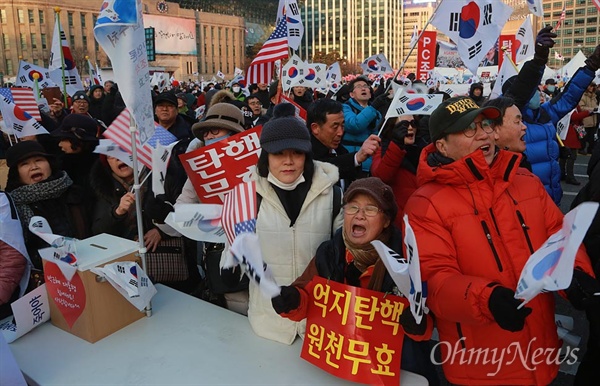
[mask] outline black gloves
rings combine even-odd
[[[592,307],[600,307],[600,295],[595,296],[594,293],[600,293],[600,282],[581,270],[574,269],[572,281],[569,287],[565,291],[568,299],[575,308],[579,310],[583,310]]]
[[[546,26],[540,30],[536,38],[534,59],[541,65],[545,65],[548,59],[550,50],[554,45],[555,43],[553,39],[557,37],[557,34],[551,32],[553,28],[552,26]]]
[[[596,46],[595,50],[585,61],[587,67],[594,71],[597,71],[600,67],[600,45]]]
[[[405,121],[400,121],[402,122],[399,122],[394,126],[392,130],[391,137],[392,141],[396,143],[400,148],[404,148],[405,146],[404,140],[408,133],[409,124]]]
[[[387,93],[385,93],[378,96],[372,101],[371,106],[377,110],[381,109],[379,108],[387,107],[387,105],[391,103]]]
[[[517,308],[523,301],[514,298],[515,293],[510,289],[502,286],[498,286],[493,289],[488,302],[488,306],[491,313],[497,323],[502,329],[513,332],[521,331],[523,328],[525,323],[525,319],[532,311],[532,309],[527,307]]]
[[[400,316],[399,320],[405,332],[412,335],[422,335],[426,332],[427,328],[427,316],[423,315],[422,319],[420,324],[417,323],[409,307],[406,307]]]
[[[271,299],[272,305],[277,314],[287,313],[298,308],[300,305],[300,292],[296,287],[292,286],[281,286],[281,294]]]

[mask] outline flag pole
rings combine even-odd
[[[418,37],[417,38],[416,42],[420,41],[424,33],[431,22],[431,21],[436,15],[436,14],[444,0],[440,0],[431,16],[426,23],[422,29]],[[412,44],[408,53],[394,76],[392,80],[395,82],[398,76],[403,69],[407,61],[417,45],[417,43]],[[387,85],[385,92],[389,91],[392,82]]]
[[[39,83],[38,85],[39,74],[36,72],[34,72],[32,76],[34,80],[34,90],[36,103],[38,103],[39,98]]]
[[[139,178],[138,169],[137,146],[136,140],[137,138],[137,129],[133,114],[130,113],[130,129],[131,139],[134,182],[133,188],[135,197],[136,215],[138,234],[138,249],[142,264],[142,269],[147,273],[146,254],[147,250],[146,249],[144,239],[144,235],[141,200],[141,186]],[[150,300],[146,308],[145,307],[146,316],[150,317],[152,314],[152,304]]]
[[[62,29],[60,23],[60,17],[61,7],[54,7],[55,15],[55,21],[58,28],[58,32],[59,36],[58,37],[60,49],[61,65],[62,76],[63,90],[63,96],[65,107],[68,108],[67,95],[65,76],[65,69],[64,56],[62,44]]]

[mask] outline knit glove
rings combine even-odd
[[[579,269],[574,269],[573,276],[570,286],[565,291],[568,299],[575,308],[579,310],[582,310],[590,308],[600,308],[600,295],[596,296],[593,294],[600,293],[600,282],[596,279]]]
[[[272,305],[277,314],[287,313],[298,308],[300,305],[300,292],[296,287],[292,286],[282,286],[281,289],[280,295],[277,296],[271,299]]]
[[[597,71],[600,67],[600,45],[596,46],[595,51],[585,60],[586,66],[590,69],[594,71]]]
[[[387,93],[385,93],[378,96],[372,101],[371,106],[377,110],[381,108],[385,107],[391,102],[389,98]]]
[[[514,298],[515,293],[511,289],[497,285],[493,290],[488,301],[488,307],[495,321],[502,329],[513,332],[521,331],[524,327],[526,317],[532,312],[532,309],[528,307],[517,308],[523,301]]]
[[[552,26],[546,26],[540,30],[536,38],[534,59],[540,64],[546,64],[549,56],[550,50],[554,45],[555,43],[553,39],[557,37],[557,34],[551,32],[553,28]]]
[[[417,323],[412,313],[409,308],[405,308],[403,312],[400,316],[399,320],[405,332],[412,335],[422,335],[426,332],[427,328],[427,319],[426,315],[423,315],[421,323]]]
[[[404,149],[405,145],[405,138],[408,134],[408,130],[409,126],[406,122],[400,122],[394,126],[392,130],[391,137],[392,141],[397,144],[400,148]]]

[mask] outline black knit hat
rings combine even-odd
[[[72,97],[73,102],[74,102],[78,100],[84,100],[89,103],[90,101],[88,95],[82,90],[75,92]]]
[[[398,212],[398,208],[393,191],[390,186],[384,183],[380,178],[374,177],[369,177],[367,178],[360,178],[351,183],[344,195],[343,200],[345,204],[352,200],[353,197],[358,194],[364,194],[373,198],[377,204],[377,205],[393,222]]]
[[[433,143],[445,135],[463,131],[467,126],[473,122],[478,115],[482,114],[489,119],[497,119],[500,115],[500,111],[495,107],[486,107],[480,108],[473,99],[466,96],[461,96],[447,99],[435,109],[430,116],[429,125],[430,136]]]
[[[18,163],[28,158],[35,156],[43,156],[47,158],[53,157],[51,155],[46,153],[42,145],[36,141],[30,140],[19,142],[12,146],[7,149],[6,156],[6,162],[8,167],[11,168],[16,167]]]
[[[59,127],[51,132],[51,136],[61,139],[74,139],[84,141],[94,142],[98,141],[96,135],[98,131],[98,122],[89,116],[82,114],[77,114],[73,113],[66,116]]]
[[[178,106],[177,98],[174,92],[170,91],[166,91],[157,95],[154,101],[154,106],[161,102],[168,102],[172,104],[176,107]]]
[[[268,153],[278,153],[288,149],[297,150],[306,153],[311,152],[312,148],[310,137],[308,130],[303,122],[297,118],[293,117],[281,117],[269,121],[263,126],[260,138],[261,147]]]

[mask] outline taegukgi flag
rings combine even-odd
[[[363,74],[385,74],[394,72],[392,67],[383,53],[379,53],[371,56],[364,60],[360,67],[363,69]]]
[[[66,86],[66,90],[69,95],[72,95],[76,92],[84,89],[71,51],[64,32],[61,27],[59,17],[59,12],[57,12],[55,18],[55,25],[51,49],[49,67],[50,75],[56,83],[62,86],[63,81]]]
[[[282,69],[282,87],[284,91],[288,90],[292,87],[299,85],[301,80],[304,79],[305,72],[307,71],[307,67],[305,62],[299,57],[294,53]]]
[[[512,8],[502,2],[491,0],[456,0],[442,2],[438,7],[431,22],[435,27],[453,40],[457,45],[458,51],[466,66],[473,74],[477,74],[477,68],[488,52],[495,44],[500,34],[502,29],[512,12]]]
[[[279,3],[276,24],[279,24],[280,19],[285,18],[286,20],[288,36],[288,45],[293,51],[298,50],[300,44],[304,33],[304,29],[298,5],[296,0],[280,0]]]
[[[148,64],[142,15],[142,0],[136,0],[134,4],[132,0],[105,0],[102,5],[94,30],[95,38],[105,51],[111,60],[114,71],[114,79],[119,86],[120,91],[127,108],[131,111],[139,133],[139,140],[143,146],[153,135],[155,130],[153,106],[151,97],[149,68]]]
[[[309,64],[305,64],[306,68],[304,75],[304,77],[299,80],[299,84],[302,86],[314,88],[320,88],[325,87],[326,83],[326,77],[327,65],[320,63],[311,63]]]
[[[540,293],[546,291],[556,291],[566,289],[571,283],[576,255],[585,235],[597,212],[599,203],[595,202],[584,202],[565,215],[561,229],[549,237],[543,245],[530,256],[521,273],[515,293],[515,299],[524,299],[523,306]]]
[[[34,74],[38,74],[38,88],[41,89],[49,87],[53,87],[57,85],[51,78],[49,69],[29,63],[25,61],[21,60],[19,64],[19,70],[17,76],[15,84],[17,86],[25,86],[29,87],[33,89],[35,87],[35,83]]]
[[[397,117],[404,115],[429,115],[441,104],[443,99],[441,94],[417,94],[403,93],[401,89],[396,92],[385,117],[387,119]]]
[[[341,82],[342,80],[341,70],[339,62],[335,62],[329,66],[326,73],[326,86],[328,90],[335,94],[342,86]]]
[[[529,17],[526,17],[516,34],[516,61],[519,62],[526,59],[533,54],[535,41],[534,40],[533,28]]]
[[[48,131],[28,113],[12,102],[6,96],[0,96],[0,109],[5,125],[7,134],[14,135],[19,138],[41,134],[48,134]]]
[[[517,69],[509,58],[507,52],[502,52],[505,57],[497,75],[496,81],[490,95],[489,99],[493,99],[499,97],[502,93],[502,87],[506,81],[513,76],[518,75]]]

